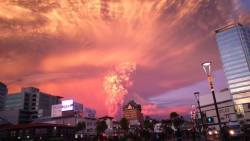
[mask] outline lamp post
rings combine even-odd
[[[217,117],[220,131],[221,131],[222,128],[221,125],[220,115],[219,115],[217,103],[216,99],[215,94],[213,83],[213,78],[211,72],[211,68],[212,62],[206,62],[202,63],[202,66],[207,76],[209,85],[210,85],[210,89],[212,94],[215,107]]]
[[[199,99],[200,93],[198,92],[194,92],[194,95],[197,101],[199,111],[201,119],[201,121],[202,127],[204,132],[205,128],[204,121],[203,118],[204,120],[203,116],[200,105],[200,100]],[[202,134],[199,122],[198,121],[199,127],[199,132]],[[205,135],[205,140],[206,138],[206,133]]]

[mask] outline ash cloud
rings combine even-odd
[[[164,0],[130,1],[126,0],[114,1],[93,0],[89,1],[81,0],[17,1],[7,0],[0,3],[0,61],[1,69],[0,80],[9,82],[13,82],[10,86],[10,90],[13,91],[18,87],[35,83],[35,85],[58,95],[63,95],[67,96],[72,85],[80,83],[75,90],[72,95],[93,106],[98,108],[99,111],[106,111],[101,107],[95,104],[94,100],[86,97],[91,92],[100,102],[106,97],[103,93],[101,80],[109,69],[113,66],[123,62],[129,61],[136,62],[138,67],[134,80],[134,85],[129,90],[128,97],[132,97],[133,93],[137,93],[141,99],[147,100],[149,98],[162,95],[169,91],[185,87],[202,80],[203,76],[199,64],[203,61],[209,59],[215,61],[215,70],[222,69],[214,36],[214,30],[229,21],[233,18],[244,23],[249,23],[249,12],[250,6],[247,0],[232,1],[224,0],[210,0],[206,1],[194,0]],[[62,83],[67,89],[60,90]],[[74,74],[85,74],[78,78]],[[87,87],[92,87],[91,91]]]

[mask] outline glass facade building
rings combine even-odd
[[[229,89],[232,95],[234,102],[236,106],[236,110],[240,113],[244,113],[243,106],[244,103],[249,103],[250,101],[250,28],[246,26],[244,26],[238,23],[239,24],[232,24],[216,30],[216,39],[219,50],[221,57],[226,78],[228,83]]]
[[[24,107],[24,94],[22,93],[16,93],[14,94],[8,95],[6,99],[6,102],[5,109],[11,110],[14,109],[23,109]]]
[[[5,110],[8,116],[10,112],[14,111],[16,112],[12,114],[13,117],[17,117],[17,123],[28,123],[39,117],[46,117],[51,115],[51,106],[60,102],[60,97],[41,92],[38,88],[30,87],[26,87],[28,88],[22,88],[21,92],[8,95],[7,97],[4,112]],[[11,116],[8,117],[12,118]]]
[[[0,82],[0,111],[4,109],[5,105],[6,97],[8,92],[7,87],[4,83]]]

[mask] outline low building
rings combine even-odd
[[[105,121],[107,126],[107,129],[111,129],[112,131],[113,127],[113,117],[105,116],[103,117],[101,117],[97,120],[100,121]]]
[[[39,119],[34,120],[34,123],[43,123],[58,124],[74,126],[81,122],[84,122],[86,126],[84,133],[87,135],[96,135],[96,120],[95,115],[96,113],[94,109],[84,107],[83,104],[77,102],[72,99],[62,99],[61,103],[54,105],[52,105],[51,116],[42,118],[37,118]]]
[[[8,95],[6,100],[5,107],[4,111],[0,111],[0,116],[8,120],[14,124],[23,123],[29,123],[33,121],[34,119],[42,117],[50,116],[51,112],[51,106],[60,102],[61,97],[55,96],[42,92],[37,88],[32,87],[28,87],[26,88],[22,88],[20,92]]]
[[[83,118],[82,117],[78,117],[74,115],[66,115],[68,116],[54,117],[49,117],[39,118],[34,120],[33,123],[43,123],[54,124],[58,124],[72,126],[76,126],[78,123],[83,121]]]
[[[143,115],[141,111],[142,109],[141,110],[141,105],[140,105],[136,103],[135,104],[135,100],[134,102],[133,100],[128,103],[129,104],[124,105],[123,110],[123,114],[124,118],[126,118],[128,120],[129,124],[129,126],[143,126]]]
[[[69,116],[74,115],[79,117],[83,117],[83,115],[84,109],[83,104],[81,104],[77,102],[72,99],[62,99],[61,103],[54,105],[51,106],[51,117],[58,117]]]
[[[14,125],[6,127],[0,128],[0,140],[4,140],[8,141],[15,140],[55,140],[70,141],[74,139],[74,127],[65,125],[57,124],[37,123],[34,123],[30,124],[22,124]]]
[[[0,82],[0,111],[3,110],[4,110],[6,98],[8,91],[7,87],[4,83]]]
[[[84,117],[84,120],[82,121],[84,121],[86,126],[85,129],[85,133],[88,135],[93,135],[91,136],[96,135],[96,122],[97,122],[96,118],[94,118]]]
[[[249,124],[250,124],[250,103],[245,103],[247,104],[243,104],[244,111],[245,113],[244,118],[246,123]]]
[[[108,136],[112,136],[115,131],[113,125],[114,125],[113,122],[113,117],[105,116],[103,117],[101,117],[97,120],[100,121],[105,121],[105,122],[107,126],[107,130],[106,128],[105,132]]]
[[[74,118],[75,122],[74,125],[78,123],[78,120],[82,121],[82,119],[88,119],[92,121],[95,119],[96,111],[93,109],[84,107],[83,104],[78,103],[76,102],[72,99],[63,99],[61,103],[56,105],[52,105],[51,120],[54,119],[64,119],[66,117],[70,117]],[[91,122],[90,124],[92,124]]]
[[[70,115],[75,115],[81,117],[95,118],[96,114],[96,111],[94,109],[88,108],[83,106],[83,104],[77,102],[72,99],[65,99],[61,101],[61,103],[54,105],[52,105],[51,109],[51,117],[60,117]]]
[[[83,112],[84,117],[91,118],[96,118],[96,110],[92,109],[93,108],[84,107],[84,114]]]
[[[75,127],[78,123],[83,122],[85,123],[85,129],[83,133],[86,135],[92,135],[90,136],[96,135],[96,118],[79,117],[77,118],[76,116],[72,115],[67,115],[69,116],[56,117],[52,117],[42,118],[34,120],[33,124],[34,123],[42,123],[53,124],[64,125],[71,126]]]
[[[5,119],[0,117],[0,128],[7,127],[12,125],[9,121]]]
[[[232,97],[228,89],[224,89],[217,93],[216,94],[216,99],[219,113],[221,122],[223,124],[237,124],[238,122],[237,116],[234,106],[235,108],[234,103]],[[206,121],[206,125],[210,127],[217,127],[215,128],[219,129],[218,123],[218,119],[217,117],[213,99],[212,94],[206,94],[208,95],[204,95],[200,96],[200,103],[202,114],[203,112],[207,120]]]
[[[83,104],[78,103],[76,102],[72,99],[62,99],[60,103],[51,106],[51,116],[44,117],[34,120],[35,123],[49,123],[58,124],[69,125],[74,126],[83,121]]]

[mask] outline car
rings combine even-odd
[[[228,130],[230,137],[237,137],[241,136],[242,132],[241,131],[240,125],[233,125],[229,126],[229,128]]]
[[[210,136],[217,136],[219,134],[218,130],[209,128],[208,130],[207,128],[207,134]]]

